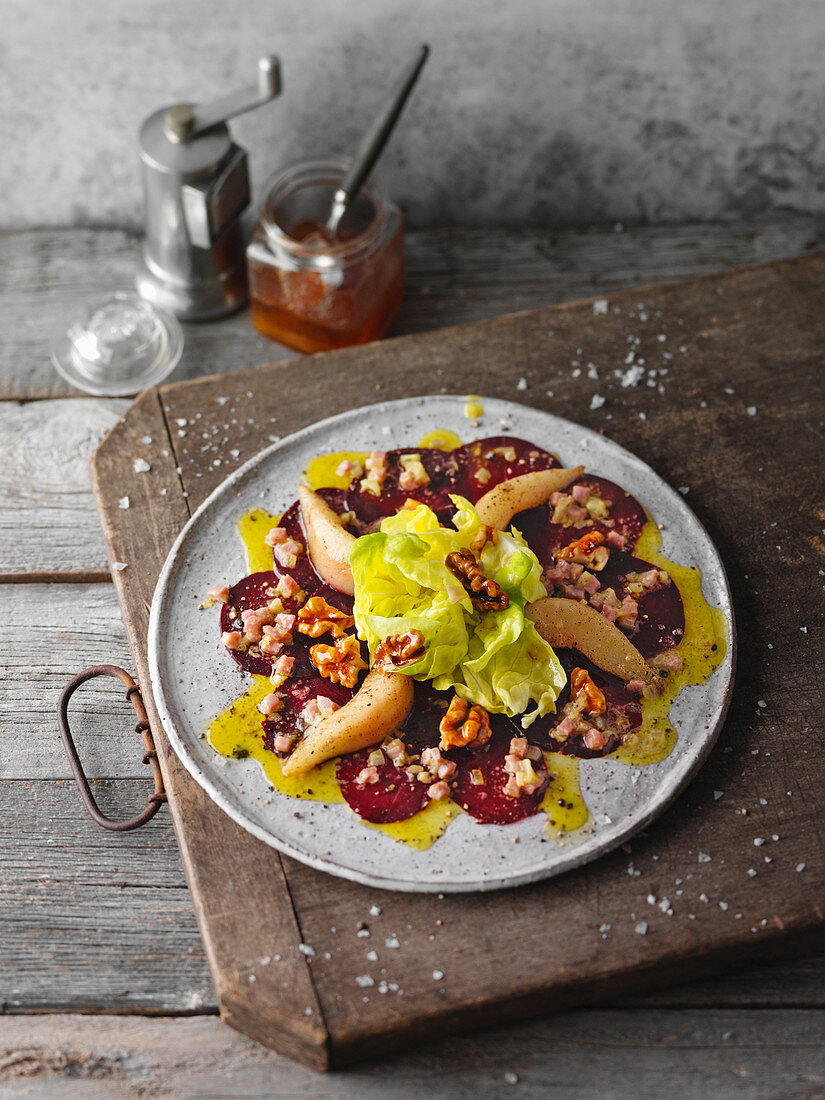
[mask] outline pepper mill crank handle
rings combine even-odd
[[[221,123],[264,104],[281,94],[282,86],[280,63],[276,55],[267,55],[258,60],[257,73],[257,83],[201,106],[178,105],[169,109],[166,115],[164,128],[168,138],[176,143],[184,142]]]

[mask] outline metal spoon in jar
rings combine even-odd
[[[342,218],[354,199],[385,147],[429,54],[429,47],[425,43],[401,75],[392,95],[364,136],[351,165],[334,196],[332,208],[325,227],[335,239]]]

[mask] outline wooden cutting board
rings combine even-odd
[[[825,252],[798,259],[670,284],[532,312],[167,386],[141,395],[90,461],[95,492],[112,563],[126,563],[112,572],[163,767],[169,803],[224,1020],[253,1038],[320,1070],[433,1036],[708,975],[726,964],[811,949],[825,940],[824,774],[821,691],[823,656],[825,376]],[[231,471],[271,441],[323,417],[378,400],[434,392],[469,393],[516,399],[606,432],[684,492],[721,552],[732,584],[740,642],[739,671],[727,722],[712,757],[684,796],[640,838],[582,869],[539,885],[490,894],[436,897],[373,890],[311,870],[254,840],[213,805],[170,751],[152,703],[146,659],[148,607],[162,562],[189,514]],[[141,457],[152,469],[134,470]]]

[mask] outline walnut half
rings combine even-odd
[[[486,577],[474,555],[468,550],[451,551],[446,557],[445,562],[448,569],[460,580],[470,596],[474,606],[480,611],[503,610],[509,606],[509,597],[494,580]]]
[[[322,596],[312,596],[298,612],[296,625],[299,632],[314,638],[319,637],[325,633],[330,633],[333,638],[341,638],[354,624],[354,617],[329,604]]]
[[[470,704],[467,700],[455,695],[439,725],[441,750],[445,750],[451,747],[464,747],[472,743],[482,745],[488,741],[492,733],[488,712],[480,706]]]
[[[337,640],[334,645],[318,644],[311,646],[309,650],[310,658],[320,674],[334,683],[339,683],[351,689],[356,685],[359,672],[368,667],[361,656],[360,645],[355,634]]]
[[[374,663],[388,671],[401,668],[416,661],[423,653],[425,640],[420,631],[413,629],[401,634],[387,637],[377,646],[374,656]]]

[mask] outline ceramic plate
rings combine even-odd
[[[594,859],[636,833],[669,805],[707,757],[723,721],[733,676],[735,643],[730,595],[724,568],[709,537],[682,498],[635,456],[603,436],[554,416],[505,401],[484,399],[484,416],[473,424],[464,416],[465,399],[452,395],[380,403],[325,420],[267,448],[228,478],[198,509],[175,543],[158,581],[150,619],[149,652],[153,695],[172,746],[195,779],[230,817],[262,841],[316,868],[372,886],[411,891],[474,891],[514,886],[550,877]],[[235,526],[242,512],[260,505],[277,514],[295,500],[302,471],[311,458],[323,452],[414,446],[424,433],[435,428],[451,428],[465,442],[507,431],[556,453],[564,465],[586,464],[588,472],[605,476],[633,494],[663,526],[663,553],[682,564],[700,567],[706,600],[723,611],[730,626],[725,660],[704,685],[684,688],[670,711],[679,738],[671,755],[659,763],[636,769],[606,758],[581,762],[579,781],[591,814],[588,824],[557,841],[546,838],[544,813],[507,826],[482,825],[461,813],[428,851],[417,851],[362,824],[346,804],[300,803],[273,791],[255,760],[228,760],[214,751],[203,736],[212,718],[250,682],[220,646],[216,613],[197,610],[207,589],[217,581],[235,582],[245,574],[245,559]]]

